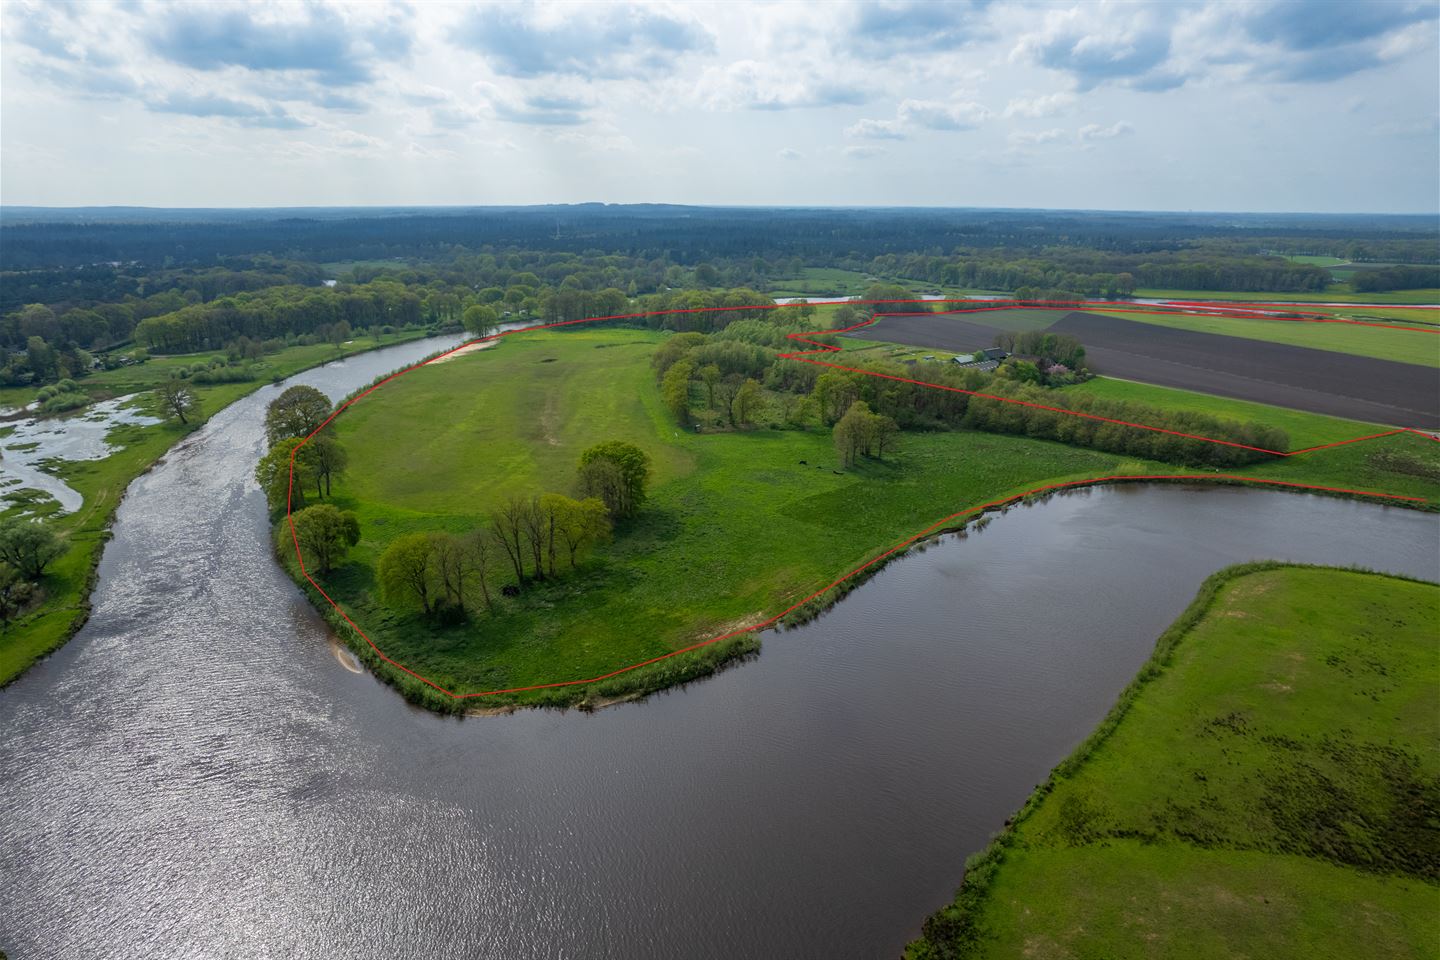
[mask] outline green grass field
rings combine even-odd
[[[1235,337],[1273,342],[1440,368],[1440,332],[1416,331],[1333,323],[1292,322],[1273,320],[1201,316],[1190,314],[1139,313],[1095,308],[1092,312],[1149,324]]]
[[[1116,400],[1142,402],[1162,409],[1194,411],[1237,421],[1254,421],[1283,429],[1289,434],[1291,450],[1363,436],[1389,428],[1312,413],[1120,379],[1097,377],[1084,383],[1062,388],[1058,394],[1084,393]]]
[[[265,358],[262,378],[250,382],[193,386],[201,404],[200,421],[185,428],[172,421],[149,426],[127,425],[115,429],[108,438],[117,450],[103,460],[65,462],[55,473],[84,496],[82,509],[52,520],[71,546],[46,574],[42,585],[46,595],[44,602],[0,635],[0,684],[8,683],[41,656],[65,642],[88,609],[89,576],[104,541],[114,511],[130,482],[150,467],[170,446],[224,406],[270,382],[270,378],[288,376],[341,355],[333,345],[288,348]],[[170,371],[208,358],[211,353],[150,359],[144,364],[95,374],[78,382],[95,400],[148,390],[171,375]],[[359,337],[343,348],[346,355],[380,346],[382,342]],[[421,331],[383,338],[384,346],[415,338]],[[0,515],[22,511],[22,506],[0,500]],[[47,503],[28,513],[44,516],[53,514],[54,500]],[[33,390],[26,390],[21,404],[33,398]],[[84,416],[83,409],[72,415]]]
[[[335,422],[352,466],[334,501],[361,516],[362,540],[349,562],[323,583],[387,654],[450,689],[466,692],[586,678],[770,617],[869,557],[950,513],[1045,482],[1118,473],[1193,472],[1053,443],[964,431],[904,435],[898,455],[838,474],[829,432],[766,429],[700,435],[680,430],[661,406],[648,358],[663,335],[635,330],[601,329],[508,336],[499,347],[417,370],[356,405]],[[402,533],[438,529],[461,533],[484,525],[486,514],[510,493],[571,492],[575,462],[586,445],[613,437],[647,449],[656,466],[651,503],[577,573],[539,587],[466,625],[441,629],[380,602],[372,570],[389,541]],[[1307,457],[1252,467],[1254,475],[1322,483],[1337,476],[1367,489],[1436,492],[1440,453],[1401,444],[1401,459],[1376,463],[1361,455],[1307,463]],[[586,691],[573,687],[546,702],[572,702]],[[511,580],[500,560],[496,583]],[[511,698],[533,703],[540,694]]]
[[[1298,263],[1329,267],[1336,266],[1350,262],[1342,258],[1320,255],[1290,255],[1285,259]]]
[[[337,421],[338,436],[350,452],[352,470],[338,505],[358,510],[363,538],[354,560],[326,583],[387,652],[440,683],[475,690],[591,676],[771,616],[881,549],[955,510],[1023,488],[1029,477],[1078,477],[1144,466],[1105,454],[1020,439],[969,433],[906,436],[901,456],[838,475],[829,432],[769,430],[697,435],[680,431],[661,407],[648,361],[658,336],[638,331],[600,330],[507,337],[501,347],[417,371],[356,406]],[[628,440],[646,448],[656,463],[652,500],[640,517],[576,575],[531,593],[495,618],[483,617],[473,626],[438,631],[376,602],[370,568],[391,538],[419,529],[467,530],[482,524],[485,512],[511,491],[569,491],[580,450],[604,437]]]
[[[1434,836],[1440,756],[1440,668],[1433,631],[1440,613],[1440,586],[1357,572],[1262,564],[1225,571],[1208,580],[1194,606],[1161,638],[1154,656],[1094,736],[1034,794],[1011,829],[971,865],[956,904],[937,915],[906,955],[915,960],[945,957],[1273,958],[1433,956],[1440,939],[1440,851]]]

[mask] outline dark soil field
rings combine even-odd
[[[1375,423],[1429,429],[1440,428],[1440,372],[1422,366],[1275,343],[1181,330],[1074,310],[1049,327],[1050,331],[1072,335],[1085,345],[1091,370],[1104,375]],[[887,317],[863,331],[867,338],[965,352],[993,344],[996,330],[961,316],[937,314]]]

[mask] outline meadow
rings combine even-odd
[[[151,467],[174,443],[199,427],[218,410],[271,381],[340,357],[413,339],[424,332],[414,331],[376,339],[359,337],[339,348],[329,344],[290,347],[264,357],[258,380],[235,383],[191,385],[201,405],[187,426],[170,419],[155,425],[122,425],[107,436],[114,452],[100,461],[59,461],[52,472],[84,496],[80,511],[56,516],[54,500],[33,503],[17,498],[0,500],[0,516],[21,513],[49,518],[70,546],[44,576],[44,601],[0,635],[0,686],[16,678],[38,658],[66,642],[88,617],[91,582],[115,509],[131,481]],[[147,391],[171,377],[176,370],[210,359],[212,352],[153,358],[142,364],[96,373],[77,382],[95,401]],[[0,403],[22,405],[33,399],[33,388],[6,388]],[[82,408],[70,416],[85,416]]]
[[[1051,482],[1116,474],[1194,473],[1185,469],[1037,440],[965,431],[903,434],[898,452],[840,472],[828,429],[775,429],[761,416],[752,430],[698,433],[679,428],[662,405],[649,359],[664,333],[601,328],[508,335],[495,347],[426,367],[388,384],[336,418],[337,436],[350,454],[350,468],[333,502],[358,514],[363,537],[348,562],[322,579],[323,585],[388,655],[454,692],[477,692],[591,677],[768,619],[861,563],[950,513]],[[502,601],[496,614],[477,612],[471,623],[441,627],[381,600],[373,572],[386,546],[400,534],[431,530],[472,531],[512,493],[572,492],[577,458],[585,447],[605,439],[626,440],[648,451],[654,471],[650,501],[577,571]],[[1247,473],[1314,483],[1338,476],[1361,488],[1433,496],[1440,481],[1440,455],[1396,437],[1399,460],[1376,462],[1376,449],[1310,462],[1312,455],[1256,465]],[[580,703],[589,697],[644,691],[674,682],[673,662],[598,685],[488,698],[483,703]],[[1318,417],[1313,434],[1341,429]],[[501,558],[495,583],[510,582]]]
[[[1440,613],[1440,586],[1363,572],[1263,563],[1230,568],[1206,580],[1196,601],[1158,641],[1155,653],[1095,733],[1040,786],[1004,834],[970,862],[956,901],[926,921],[925,937],[906,950],[909,959],[1028,956],[1140,958],[1365,956],[1378,958],[1427,956],[1440,939],[1440,850],[1433,839],[1440,736],[1440,667],[1434,655],[1434,625]]]

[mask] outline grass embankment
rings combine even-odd
[[[1219,572],[1206,581],[1194,603],[1158,641],[1155,653],[1097,731],[1040,786],[1005,833],[971,863],[955,904],[938,912],[906,955],[913,960],[971,957],[1415,957],[1431,955],[1440,939],[1440,852],[1433,823],[1440,807],[1440,715],[1434,708],[1440,689],[1434,630],[1440,611],[1440,586],[1367,573],[1253,563]]]
[[[61,646],[83,623],[88,614],[93,574],[115,510],[130,482],[151,467],[179,439],[194,430],[218,410],[276,378],[285,377],[336,358],[417,338],[423,330],[378,339],[356,338],[339,351],[332,345],[296,346],[264,357],[260,380],[235,383],[191,386],[200,400],[200,418],[186,427],[172,421],[147,426],[125,425],[114,429],[107,438],[115,449],[106,459],[91,461],[57,461],[53,473],[83,495],[83,507],[71,514],[54,516],[56,505],[50,500],[36,508],[0,500],[0,515],[21,512],[50,518],[70,547],[47,572],[42,584],[45,600],[0,636],[0,686],[16,678],[38,658]],[[148,390],[170,377],[174,370],[208,359],[214,352],[155,358],[143,364],[97,373],[78,382],[95,401]],[[6,399],[6,403],[23,404],[33,398],[33,389]],[[69,416],[85,416],[84,408]]]
[[[352,464],[334,502],[359,514],[363,538],[348,563],[323,579],[326,588],[389,656],[454,692],[472,692],[588,678],[766,619],[941,516],[1046,483],[1120,473],[1196,473],[1191,470],[1030,439],[970,432],[905,434],[898,455],[839,474],[829,432],[766,429],[697,435],[679,429],[662,407],[649,359],[663,335],[619,328],[508,335],[499,347],[414,371],[348,410],[335,424]],[[372,574],[379,556],[395,536],[425,530],[473,531],[510,493],[569,492],[580,451],[601,439],[623,439],[643,447],[655,461],[652,497],[645,510],[577,572],[503,602],[498,615],[481,614],[469,625],[439,628],[381,603]],[[1440,450],[1429,452],[1414,437],[1419,474],[1358,458],[1321,470],[1301,459],[1256,465],[1245,472],[1305,482],[1328,482],[1338,475],[1360,488],[1433,496],[1440,487]],[[567,702],[653,689],[672,683],[688,656],[595,685],[469,701],[473,705]],[[420,696],[424,690],[401,677],[402,690]],[[509,581],[501,559],[496,582]],[[453,702],[431,699],[431,706],[454,708]]]

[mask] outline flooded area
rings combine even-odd
[[[91,621],[75,639],[0,695],[0,943],[14,960],[152,956],[406,958],[892,958],[954,890],[966,857],[983,846],[1053,766],[1089,733],[1209,572],[1236,562],[1268,558],[1350,564],[1440,579],[1440,517],[1396,508],[1254,489],[1138,485],[1080,491],[1009,511],[980,532],[946,538],[896,561],[813,624],[765,636],[760,656],[689,687],[593,713],[525,711],[502,717],[443,718],[412,707],[337,650],[319,618],[273,562],[264,500],[250,476],[263,445],[262,410],[284,385],[268,387],[224,410],[131,486],[103,557]],[[459,339],[406,344],[295,376],[337,398]],[[936,517],[966,505],[935,503]]]
[[[75,512],[83,504],[83,497],[63,480],[44,469],[48,460],[80,461],[105,459],[114,449],[107,439],[114,428],[124,425],[143,425],[159,423],[160,419],[145,412],[137,395],[128,395],[92,404],[76,414],[53,417],[37,417],[0,424],[0,498],[25,490],[37,491],[58,501],[62,512]]]

